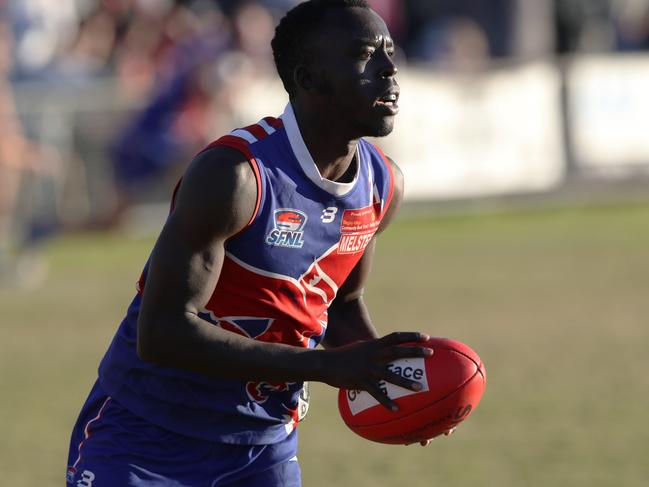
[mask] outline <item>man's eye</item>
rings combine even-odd
[[[359,57],[363,60],[367,60],[371,58],[374,51],[372,50],[368,50],[362,52]]]

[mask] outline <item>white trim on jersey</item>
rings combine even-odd
[[[100,419],[106,406],[111,399],[110,395],[105,400],[98,412],[96,416],[89,420],[84,428],[84,436],[83,440],[79,443],[78,448],[78,456],[72,467],[76,469],[80,461],[82,456],[81,451],[84,444],[87,441],[91,434],[90,429],[91,424]]]
[[[305,281],[305,287],[314,294],[317,294],[322,299],[324,304],[329,304],[326,293],[322,290],[318,288],[313,286]]]
[[[336,243],[315,260],[301,276],[297,279],[288,276],[257,268],[239,259],[231,253],[226,251],[225,255],[230,258],[236,263],[245,269],[256,274],[287,281],[296,286],[301,293],[305,304],[307,304],[307,291],[320,296],[325,304],[330,304],[336,296],[339,289],[335,281],[320,268],[318,262],[326,257],[338,248],[339,243]],[[314,269],[320,279],[326,283],[331,289],[334,295],[331,301],[327,299],[326,293],[322,290],[309,284],[305,278]]]
[[[356,173],[352,182],[348,183],[343,183],[332,181],[322,177],[313,159],[306,146],[302,137],[290,101],[281,116],[291,147],[295,156],[306,175],[310,179],[318,186],[331,194],[338,196],[343,196],[347,194],[354,188],[359,177],[362,163],[360,153],[357,147],[355,156],[357,161]]]
[[[317,271],[319,276],[332,288],[335,294],[337,294],[338,289],[339,289],[337,285],[330,276],[325,273],[320,267],[317,262],[314,262],[314,266]]]
[[[326,257],[334,251],[339,247],[339,242],[337,242],[337,243],[333,245],[322,254],[315,260],[314,261],[304,274],[301,275],[300,278],[301,279],[310,272],[312,267],[318,262]]]
[[[305,305],[307,303],[306,294],[305,290],[297,280],[289,276],[284,275],[275,273],[254,267],[239,259],[231,253],[226,251],[225,255],[230,258],[236,263],[247,270],[254,273],[268,277],[287,281],[293,284],[298,288],[302,295],[304,300]]]
[[[230,134],[230,135],[245,139],[248,142],[252,144],[252,143],[257,142],[257,138],[252,134],[246,130],[242,129],[234,129]]]
[[[375,184],[374,187],[374,199],[373,204],[380,203],[381,205],[381,213],[383,213],[384,201],[384,200],[380,198],[380,196],[378,188]]]
[[[333,279],[322,270],[318,263],[318,262],[326,257],[339,247],[339,243],[336,243],[326,251],[311,264],[305,273],[300,276],[299,281],[304,283],[304,286],[311,292],[320,296],[325,304],[330,304],[336,296],[339,288]],[[330,287],[333,293],[333,298],[328,301],[327,294],[323,290],[316,287],[307,281],[305,277],[315,269],[318,281],[322,280]]]
[[[256,123],[263,128],[266,132],[269,136],[270,135],[275,132],[275,129],[271,126],[263,119]]]
[[[201,313],[209,314],[210,318],[216,322],[225,321],[232,323],[236,325],[236,321],[243,320],[269,320],[269,325],[275,320],[274,318],[255,316],[229,316],[219,317],[215,315],[213,311],[206,308],[201,309]]]
[[[373,169],[371,165],[371,163],[368,159],[368,171],[369,197],[369,201],[368,205],[371,206],[373,205],[373,189],[375,189],[374,178]]]
[[[315,260],[304,273],[300,276],[298,280],[300,281],[304,279],[306,275],[307,275],[312,271],[313,267],[317,265],[318,262],[326,257],[334,251],[339,247],[339,242],[338,242],[328,249]],[[338,288],[332,280],[332,287],[337,290]],[[319,267],[318,268],[320,271]]]

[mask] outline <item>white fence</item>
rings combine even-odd
[[[606,180],[633,177],[640,173],[649,173],[649,139],[645,120],[649,113],[649,55],[620,56],[613,57],[579,57],[560,64],[551,61],[522,65],[496,67],[487,72],[463,76],[413,68],[402,69],[399,80],[402,87],[401,108],[394,133],[378,142],[401,166],[406,176],[406,198],[413,200],[454,200],[487,196],[552,191],[562,186],[568,175]],[[111,79],[88,84],[54,88],[46,84],[15,85],[18,109],[32,137],[57,147],[67,162],[63,195],[67,203],[66,211],[93,212],[111,198],[110,163],[106,155],[106,145],[119,128],[138,107],[121,100]],[[232,127],[253,122],[262,116],[281,113],[287,98],[277,79],[259,81],[235,100],[237,119],[230,122]]]

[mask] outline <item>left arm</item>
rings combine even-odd
[[[373,325],[363,299],[364,286],[370,271],[375,247],[375,238],[373,238],[362,257],[339,290],[336,298],[328,310],[329,316],[329,325],[322,345],[327,348],[341,347],[350,343],[372,339],[378,337],[377,331]],[[392,200],[377,232],[378,235],[385,229],[396,214],[403,198],[403,174],[395,163],[389,159],[394,176],[394,191]],[[427,446],[433,438],[419,442],[423,446]],[[454,432],[455,427],[443,433],[447,437]]]
[[[323,344],[325,348],[339,347],[354,342],[378,338],[378,334],[372,322],[368,311],[363,299],[364,287],[370,272],[373,260],[376,238],[376,234],[357,264],[339,290],[337,296],[329,308],[328,312],[329,324]],[[389,207],[381,222],[377,235],[381,233],[389,224],[396,214],[402,201],[404,184],[402,172],[394,162],[389,159],[394,176],[394,183],[393,196]]]

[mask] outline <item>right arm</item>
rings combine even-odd
[[[198,315],[210,298],[216,286],[224,259],[226,240],[245,228],[254,210],[257,187],[253,171],[244,156],[233,149],[218,147],[207,151],[196,158],[189,167],[178,192],[174,208],[161,233],[152,253],[138,321],[137,346],[139,357],[145,361],[223,378],[293,382],[308,380],[325,382],[333,386],[369,390],[376,397],[376,388],[371,386],[383,379],[410,388],[415,382],[390,376],[385,366],[389,361],[408,356],[425,356],[431,352],[424,347],[402,347],[400,343],[421,341],[428,338],[418,333],[395,333],[386,337],[332,350],[314,350],[277,343],[260,342],[229,332],[202,319]],[[384,404],[393,405],[386,397],[377,397]]]

